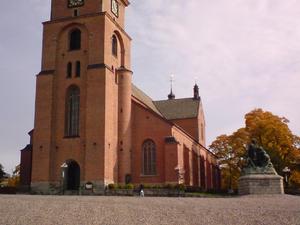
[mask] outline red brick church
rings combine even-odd
[[[101,193],[107,185],[112,183],[155,184],[184,184],[188,186],[197,186],[206,189],[216,189],[219,185],[219,172],[215,156],[205,146],[205,120],[198,87],[196,84],[191,98],[178,99],[171,93],[166,100],[154,101],[141,90],[132,84],[131,57],[131,39],[124,29],[125,9],[129,4],[128,0],[52,0],[51,19],[44,23],[41,73],[37,74],[36,87],[36,99],[34,129],[30,132],[31,142],[21,153],[21,184],[30,186],[32,191],[40,193],[55,193],[63,187],[68,190],[76,190],[88,183],[92,183],[96,193]]]

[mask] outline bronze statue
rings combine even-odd
[[[254,173],[276,173],[274,169],[269,156],[264,149],[260,146],[258,146],[257,142],[254,138],[249,145],[247,147],[247,166],[243,169],[243,173],[245,174]]]

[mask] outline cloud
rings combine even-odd
[[[176,73],[175,93],[180,97],[190,96],[195,75],[197,76],[205,108],[209,143],[219,134],[231,132],[243,125],[243,115],[256,107],[261,107],[283,116],[290,118],[293,131],[300,135],[299,116],[300,109],[298,88],[300,84],[300,62],[299,58],[300,48],[300,22],[299,18],[300,8],[300,1],[260,0],[236,0],[228,1],[224,0],[206,1],[202,0],[176,1],[164,1],[156,0],[143,2],[133,1],[128,24],[128,29],[134,40],[133,67],[136,82],[145,89],[155,98],[165,98],[168,91],[167,74]],[[147,68],[145,72],[145,62],[139,61],[140,65],[136,65],[136,59],[147,57]]]

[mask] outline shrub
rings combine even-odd
[[[134,185],[132,184],[125,184],[127,185],[123,184],[109,184],[108,187],[109,190],[125,189],[129,190],[134,189]]]
[[[132,184],[127,184],[126,187],[127,185],[127,189],[132,190],[134,189],[134,185]]]
[[[195,193],[196,192],[200,193],[204,192],[203,188],[201,187],[190,186],[186,186],[185,191],[191,193]]]
[[[109,190],[113,190],[117,189],[117,185],[115,184],[109,184],[108,187]]]
[[[184,184],[177,184],[176,187],[176,189],[181,191],[185,191],[186,188]]]
[[[215,189],[207,189],[206,193],[213,194],[217,194],[217,190]]]
[[[124,188],[128,190],[130,190],[134,189],[134,185],[132,184],[126,184]]]
[[[120,184],[116,184],[116,189],[124,189],[124,185]]]
[[[20,176],[15,176],[8,179],[8,187],[18,187],[20,184]]]
[[[154,187],[151,188],[156,189],[161,189],[163,187],[160,185],[156,185],[158,184],[152,186]]]
[[[148,184],[144,184],[143,187],[144,185],[144,189],[151,189],[152,187],[152,186]]]
[[[176,184],[166,184],[162,187],[165,189],[167,189],[171,190],[176,189]]]

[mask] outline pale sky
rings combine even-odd
[[[132,0],[127,12],[126,30],[132,38],[132,69],[134,73],[134,83],[155,100],[165,99],[169,91],[169,74],[175,74],[174,92],[177,98],[192,97],[192,89],[196,78],[199,86],[206,118],[208,146],[219,134],[229,134],[244,125],[244,115],[255,108],[262,108],[280,116],[286,116],[290,121],[290,128],[296,134],[300,136],[300,0],[166,0]],[[42,31],[41,22],[49,20],[50,0],[4,0],[1,5],[0,22],[0,100],[1,104],[0,119],[0,163],[4,165],[7,172],[11,173],[13,167],[19,163],[20,151],[30,141],[27,132],[33,128],[35,88],[35,76],[40,70]]]

